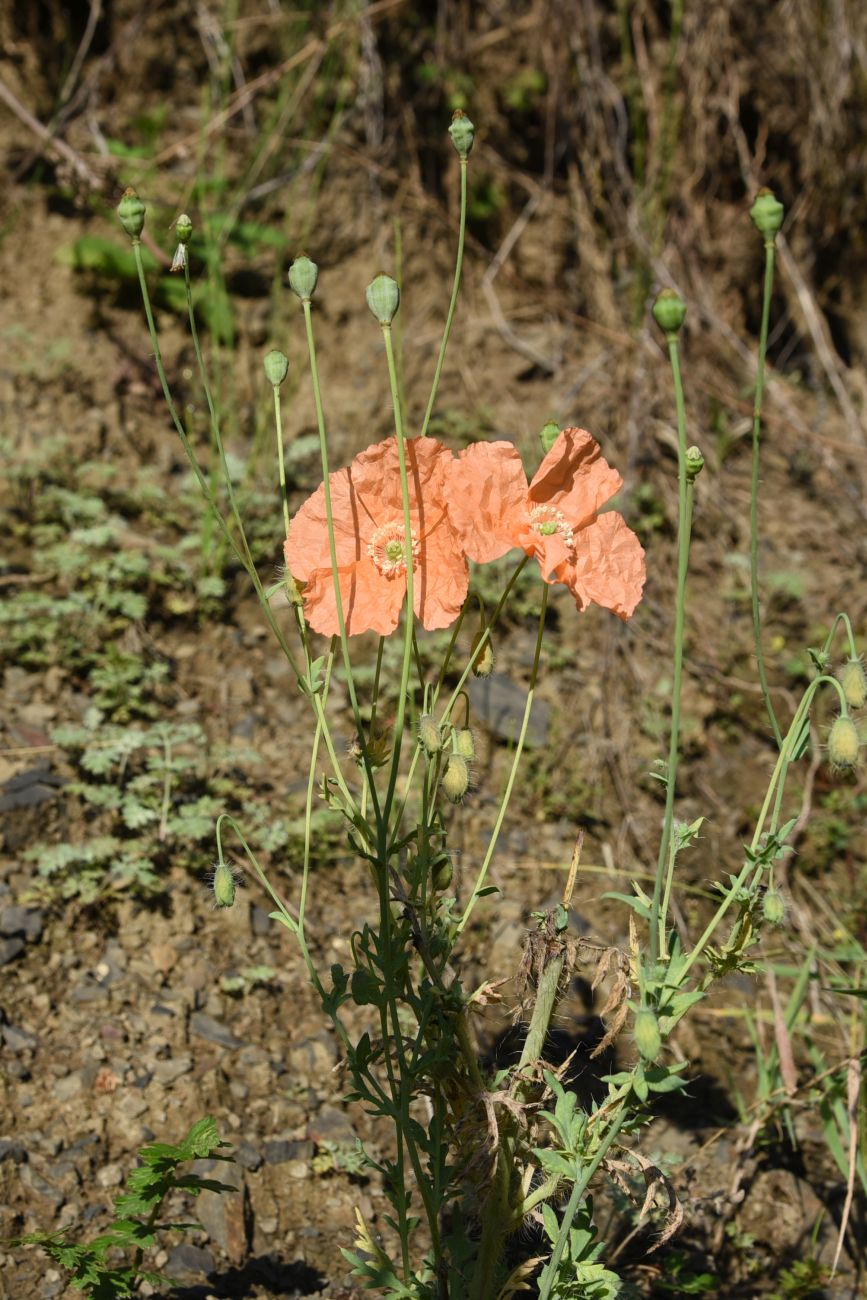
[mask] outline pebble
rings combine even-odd
[[[38,1045],[38,1039],[32,1034],[27,1031],[12,1025],[4,1025],[0,1030],[4,1041],[9,1050],[16,1053],[26,1051],[35,1050]]]
[[[190,1018],[190,1031],[194,1034],[216,1044],[236,1051],[244,1046],[243,1040],[238,1039],[225,1024],[202,1012],[194,1012]]]
[[[304,1160],[308,1161],[312,1160],[315,1150],[313,1142],[309,1140],[298,1140],[275,1139],[264,1142],[263,1150],[265,1162],[270,1165],[283,1164]]]
[[[260,1152],[255,1149],[249,1142],[243,1140],[235,1150],[235,1159],[238,1164],[249,1171],[254,1172],[262,1166],[263,1162],[263,1158]],[[2,1144],[0,1144],[0,1158],[2,1158]]]
[[[485,679],[470,679],[468,686],[473,712],[481,724],[497,737],[510,743],[515,742],[522,723],[528,692],[505,677],[496,673]],[[550,708],[544,701],[536,698],[533,703],[524,744],[528,747],[541,747],[547,742]]]
[[[25,948],[25,943],[23,939],[16,937],[0,940],[0,968],[12,962],[24,952]]]
[[[193,1067],[192,1057],[188,1055],[179,1055],[163,1060],[159,1060],[154,1063],[153,1076],[162,1086],[169,1086],[179,1078],[191,1071]]]
[[[42,933],[44,921],[43,913],[40,909],[14,905],[0,909],[0,935],[9,937],[16,936],[23,936],[28,942],[34,942],[38,940]]]
[[[21,1164],[27,1161],[27,1151],[20,1141],[13,1139],[0,1139],[0,1163],[8,1159],[17,1164]]]
[[[215,1271],[215,1260],[213,1254],[207,1249],[185,1242],[173,1248],[170,1253],[164,1267],[165,1273],[171,1277],[176,1277],[186,1273],[209,1274]]]

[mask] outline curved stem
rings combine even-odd
[[[459,235],[453,284],[446,321],[428,402],[419,436],[425,436],[429,425],[441,377],[445,355],[451,331],[456,308],[460,285],[464,251],[467,205],[467,180],[468,158],[460,158],[461,176]]]

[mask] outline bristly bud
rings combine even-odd
[[[212,883],[212,888],[216,908],[229,908],[235,903],[236,883],[234,875],[230,867],[225,862],[220,861],[215,868]]]
[[[460,754],[452,753],[449,758],[441,783],[443,791],[452,803],[457,803],[461,801],[468,790],[470,778],[469,764]]]
[[[656,1060],[660,1052],[662,1044],[658,1021],[655,1013],[650,1007],[641,1006],[636,1013],[633,1033],[635,1043],[640,1055],[644,1061],[651,1062]]]
[[[448,888],[452,882],[454,873],[452,864],[450,860],[446,858],[439,862],[434,869],[431,879],[432,886],[437,892],[441,892]]]
[[[431,714],[424,714],[419,718],[418,727],[418,739],[421,746],[429,757],[437,753],[442,749],[442,739],[440,727]]]
[[[475,759],[475,746],[473,734],[470,728],[462,728],[456,732],[455,737],[456,752],[468,762],[473,762]]]
[[[273,349],[265,355],[263,362],[265,373],[268,380],[275,389],[283,383],[288,373],[288,358],[279,349]]]
[[[456,109],[453,115],[451,124],[449,128],[449,133],[455,148],[462,160],[466,160],[472,149],[474,141],[474,125],[462,110]]]
[[[750,215],[756,228],[766,240],[772,239],[782,226],[785,213],[784,207],[769,188],[763,187],[759,191],[750,209]]]
[[[318,266],[303,253],[293,261],[288,273],[288,279],[291,290],[303,301],[310,301],[315,291],[318,279]]]
[[[867,698],[867,677],[861,659],[856,657],[848,660],[840,669],[837,675],[843,690],[849,708],[859,709],[863,707]]]
[[[828,752],[831,765],[836,770],[850,770],[858,764],[860,741],[856,725],[846,713],[835,719],[828,736]]]
[[[772,925],[777,926],[783,922],[786,912],[785,900],[779,890],[770,887],[763,896],[762,909],[764,920]]]
[[[687,480],[693,483],[702,470],[705,463],[703,455],[698,447],[694,445],[687,449],[685,456],[685,468]]]
[[[480,645],[486,629],[480,628],[473,641],[471,651],[472,672],[478,678],[486,678],[490,676],[494,667],[494,655],[490,635],[486,639],[484,645]]]
[[[559,436],[561,431],[559,424],[552,420],[548,420],[539,432],[539,438],[545,455],[549,452]]]
[[[180,243],[184,244],[188,243],[192,235],[193,227],[192,221],[188,214],[182,213],[177,218],[174,224],[177,237]]]
[[[666,288],[659,293],[653,305],[652,313],[657,324],[666,334],[676,334],[683,324],[686,313],[686,305],[677,293],[673,290]]]
[[[134,188],[128,187],[124,191],[117,208],[118,217],[123,228],[134,243],[138,243],[143,229],[146,209]]]
[[[400,300],[400,291],[397,282],[391,277],[381,273],[367,287],[365,291],[366,300],[370,310],[381,325],[390,325],[399,308]]]
[[[287,600],[290,605],[297,607],[303,606],[303,599],[297,583],[290,570],[286,566],[285,573],[285,587]]]

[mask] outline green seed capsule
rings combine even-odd
[[[663,289],[656,298],[652,310],[655,321],[665,333],[677,333],[683,324],[686,313],[686,305],[677,293],[670,289]]]
[[[750,215],[758,231],[767,239],[772,239],[782,226],[785,211],[783,206],[769,188],[760,189],[750,210]]]
[[[694,481],[697,477],[703,468],[705,463],[703,455],[698,447],[694,445],[687,449],[685,456],[685,468],[688,481]]]
[[[828,753],[832,767],[837,770],[849,770],[857,765],[860,746],[860,740],[856,726],[848,715],[841,715],[833,722],[828,739]]]
[[[432,884],[435,891],[441,892],[448,888],[452,882],[454,873],[451,861],[446,859],[440,862],[435,868],[432,875]]]
[[[184,244],[188,243],[191,237],[193,229],[191,218],[186,213],[182,213],[176,220],[175,225],[175,229],[177,237],[180,243]]]
[[[431,714],[425,714],[420,717],[418,725],[418,740],[427,755],[431,756],[439,752],[442,747],[442,738],[440,728]]]
[[[646,1006],[639,1008],[636,1014],[634,1026],[634,1041],[642,1059],[649,1062],[655,1061],[661,1050],[661,1037],[656,1014],[651,1008]]]
[[[470,774],[468,763],[460,754],[451,753],[441,783],[443,791],[448,799],[453,803],[457,803],[461,801],[467,792],[469,786]]]
[[[236,884],[232,870],[222,861],[216,865],[212,885],[215,904],[218,908],[228,908],[232,906],[235,900]]]
[[[305,255],[300,255],[292,264],[288,273],[289,286],[302,301],[310,301],[315,291],[318,279],[318,266]]]
[[[762,903],[763,918],[770,924],[777,926],[781,924],[785,917],[786,910],[784,898],[777,889],[768,889],[765,893]]]
[[[464,728],[457,731],[455,738],[456,752],[468,762],[472,763],[475,759],[475,745],[472,731],[468,728]]]
[[[459,109],[454,112],[449,130],[453,145],[461,158],[466,159],[472,149],[474,141],[474,125],[463,111]]]
[[[867,699],[867,679],[862,662],[859,658],[852,658],[847,661],[838,672],[838,678],[842,686],[846,701],[850,708],[860,709]]]
[[[553,420],[549,420],[543,426],[539,433],[539,438],[545,455],[550,451],[560,434],[561,430],[559,424]]]
[[[128,187],[124,192],[117,208],[118,217],[123,228],[134,243],[139,241],[143,229],[146,209],[144,204],[132,187]]]
[[[366,288],[365,293],[368,306],[372,313],[381,325],[390,325],[399,308],[400,300],[400,293],[398,284],[393,278],[382,273],[374,279]]]
[[[494,653],[492,648],[490,635],[485,641],[484,645],[480,645],[485,630],[481,627],[474,638],[471,650],[472,673],[478,678],[486,678],[490,676],[494,667]]]
[[[264,369],[268,380],[274,388],[278,388],[285,380],[288,372],[288,358],[279,349],[273,349],[267,353],[263,361]]]

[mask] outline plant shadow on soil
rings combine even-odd
[[[225,1300],[238,1300],[258,1294],[255,1288],[265,1286],[272,1297],[294,1297],[307,1296],[324,1288],[328,1281],[319,1272],[302,1261],[287,1263],[272,1254],[251,1258],[241,1267],[231,1267],[209,1273],[207,1282],[175,1286],[163,1296],[164,1300],[206,1300],[214,1296]]]

